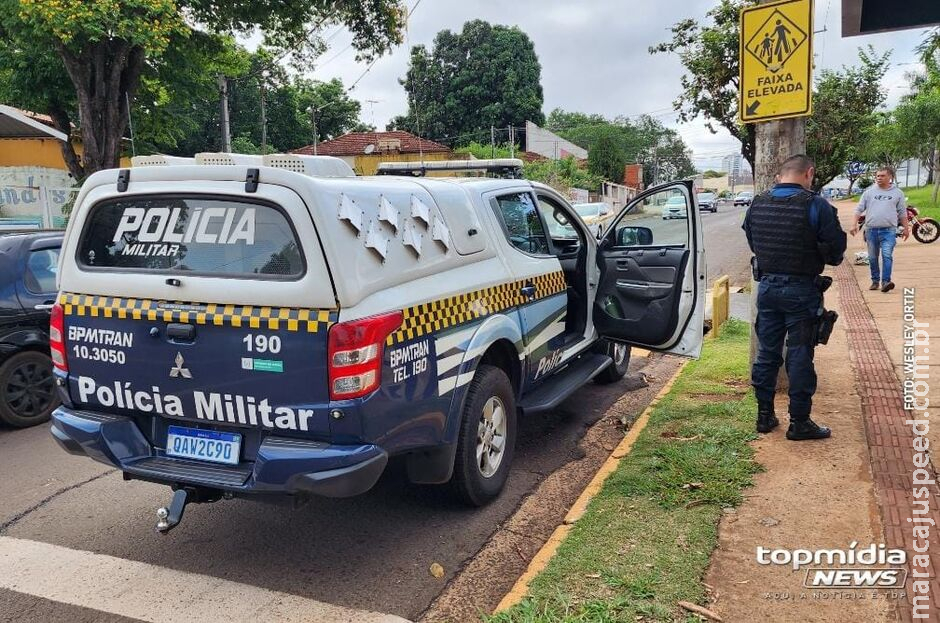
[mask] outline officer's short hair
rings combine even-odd
[[[799,154],[788,157],[780,166],[778,174],[781,176],[788,174],[803,174],[810,168],[815,166],[815,160],[804,154]]]

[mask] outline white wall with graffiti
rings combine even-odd
[[[0,230],[8,229],[57,228],[64,227],[66,219],[63,215],[63,208],[69,204],[78,189],[72,177],[65,171],[42,167],[0,167]]]

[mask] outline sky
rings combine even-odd
[[[671,104],[679,94],[683,67],[674,54],[648,54],[648,47],[670,39],[670,26],[687,16],[701,20],[716,0],[581,0],[514,0],[508,3],[489,0],[404,0],[412,11],[405,42],[370,66],[356,61],[349,34],[339,27],[328,28],[323,32],[331,45],[305,77],[319,80],[341,79],[352,97],[362,102],[361,120],[382,129],[392,117],[407,112],[406,90],[397,82],[406,75],[410,47],[421,43],[430,48],[438,30],[460,31],[466,21],[477,19],[521,28],[532,40],[541,64],[545,114],[555,108],[586,113],[599,113],[608,118],[652,114],[665,125],[677,130],[691,149],[698,169],[719,168],[722,157],[739,150],[739,142],[723,129],[713,135],[701,119],[680,125]],[[890,109],[909,89],[905,73],[919,68],[914,51],[925,30],[912,30],[846,38],[841,38],[841,0],[815,0],[815,27],[814,48],[816,71],[857,62],[857,47],[871,45],[878,52],[893,50],[890,67],[883,79]],[[249,48],[258,38],[248,39]]]

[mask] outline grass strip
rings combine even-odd
[[[755,403],[748,385],[749,324],[731,319],[716,339],[707,340],[700,360],[688,364],[670,391],[651,412],[649,424],[573,529],[545,570],[532,581],[528,598],[507,611],[484,618],[489,623],[686,621],[700,620],[676,606],[682,600],[705,605],[706,595],[702,580],[717,540],[717,525],[724,508],[737,506],[742,500],[742,490],[752,483],[752,476],[759,470],[748,442],[754,438]]]
[[[932,184],[927,186],[906,188],[901,189],[907,198],[908,202],[916,207],[921,215],[940,220],[940,201],[936,202],[932,201],[933,188]]]

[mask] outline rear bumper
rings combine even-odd
[[[230,466],[167,457],[152,446],[131,418],[60,407],[52,414],[51,433],[60,446],[69,453],[85,456],[120,469],[131,477],[171,485],[195,485],[248,494],[311,494],[332,497],[348,497],[363,493],[371,488],[381,475],[388,461],[387,452],[372,444],[342,446],[298,439],[268,436],[261,445],[255,460]]]

